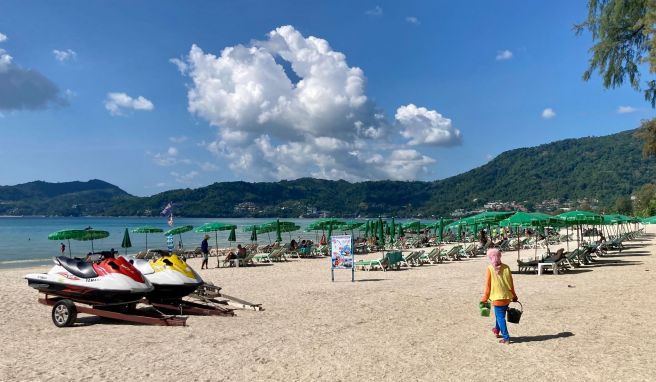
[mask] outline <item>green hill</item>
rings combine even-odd
[[[639,187],[656,179],[656,159],[644,160],[641,156],[641,141],[634,137],[633,130],[607,136],[564,140],[529,148],[517,149],[505,152],[481,167],[447,179],[431,182],[376,181],[353,183],[306,178],[271,183],[224,182],[197,189],[173,190],[113,207],[111,214],[141,214],[146,209],[155,211],[170,201],[175,202],[177,213],[189,216],[269,216],[294,217],[312,211],[327,211],[331,214],[374,216],[381,214],[400,216],[434,216],[446,215],[458,208],[470,209],[481,207],[484,202],[497,200],[525,202],[531,206],[548,199],[574,202],[580,199],[598,200],[600,207],[610,206],[618,196],[628,196]],[[234,208],[245,202],[253,203],[252,208]]]
[[[21,185],[0,187],[0,214],[79,215],[99,215],[122,216],[157,214],[166,203],[173,200],[177,216],[212,216],[231,217],[264,216],[294,217],[325,211],[332,215],[361,216],[391,215],[398,216],[444,216],[459,208],[467,209],[480,208],[485,201],[517,201],[531,206],[548,199],[556,199],[562,202],[584,199],[597,200],[600,207],[610,206],[616,198],[628,196],[641,186],[656,181],[656,160],[641,158],[641,141],[634,137],[632,130],[606,136],[564,140],[529,148],[523,148],[504,152],[483,166],[453,177],[431,182],[409,181],[374,181],[354,183],[307,178],[288,181],[262,183],[230,182],[215,183],[203,188],[173,190],[142,198],[131,196],[115,186],[98,180],[52,184],[43,182],[33,182]]]
[[[37,181],[11,186],[0,186],[0,215],[61,215],[66,216],[99,215],[103,214],[109,206],[135,198],[118,187],[106,182],[94,179],[86,182],[76,181],[72,182],[52,183]]]

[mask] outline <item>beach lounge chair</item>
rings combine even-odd
[[[387,263],[387,259],[384,255],[384,257],[380,259],[374,259],[362,260],[356,261],[355,265],[356,269],[359,267],[363,270],[371,271],[372,270],[376,268],[374,267],[378,267],[384,271],[386,270],[385,267]]]
[[[320,257],[321,256],[329,256],[330,254],[330,249],[328,245],[321,245],[317,247],[312,248],[314,249],[314,256]]]
[[[476,243],[472,243],[463,249],[461,249],[460,255],[472,258],[470,257],[475,257],[477,253],[477,245]]]
[[[529,273],[529,272],[533,273],[537,273],[537,268],[539,261],[537,260],[527,260],[529,261],[518,259],[517,261],[519,269],[519,272]]]
[[[579,253],[582,249],[578,248],[570,252],[566,253],[565,254],[565,258],[564,262],[571,268],[577,268],[581,266],[581,265],[578,259]]]
[[[253,259],[256,254],[255,252],[247,252],[247,253],[246,257],[242,258],[226,259],[222,262],[222,267],[235,266],[240,267],[250,265],[254,265],[253,260]]]
[[[269,253],[260,253],[253,256],[253,260],[260,262],[268,262],[281,261],[283,254],[284,249],[280,248],[278,248],[273,250]]]
[[[387,264],[389,269],[400,269],[400,267],[404,259],[401,251],[391,251],[393,252],[389,252],[386,254],[387,260]]]
[[[404,260],[402,252],[398,251],[391,251],[393,252],[388,252],[380,259],[360,260],[355,263],[355,268],[360,267],[361,269],[370,271],[374,269],[379,268],[385,271],[392,269],[399,269]]]
[[[564,253],[564,249],[560,248],[557,252],[552,254],[548,257],[538,263],[538,275],[541,275],[544,269],[548,268],[552,269],[553,273],[557,275],[559,270],[563,271],[567,270],[566,263],[567,265],[567,259]]]
[[[446,253],[446,258],[453,261],[458,260],[460,260],[460,252],[462,248],[462,246],[461,245],[457,245],[453,247]]]
[[[423,264],[420,259],[421,255],[422,256],[424,252],[423,250],[421,251],[412,251],[411,253],[404,257],[402,255],[402,263],[403,263],[407,266],[418,266]]]
[[[419,258],[420,263],[426,263],[426,264],[430,263],[439,262],[439,259],[435,259],[438,258],[439,252],[440,251],[439,247],[434,247],[430,252],[426,253],[422,253]]]

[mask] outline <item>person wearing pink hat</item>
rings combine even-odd
[[[492,330],[502,344],[510,344],[510,337],[507,329],[506,320],[506,312],[511,301],[514,302],[518,301],[514,288],[513,280],[511,271],[509,267],[501,262],[501,252],[496,248],[490,248],[487,252],[487,256],[490,261],[490,265],[486,269],[485,291],[481,301],[486,303],[490,299],[494,308],[496,322],[495,326]]]

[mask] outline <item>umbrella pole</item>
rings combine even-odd
[[[70,243],[70,239],[67,239],[68,245],[69,254],[69,258],[71,258],[72,257],[71,252]]]
[[[517,254],[518,266],[519,268],[520,253],[521,245],[519,233],[519,226],[517,226],[516,229],[517,250]]]
[[[146,252],[148,251],[147,238],[147,234],[148,234],[146,231],[145,236],[145,240]]]
[[[93,240],[91,240],[92,252],[92,253],[96,253],[95,252],[93,244]]]

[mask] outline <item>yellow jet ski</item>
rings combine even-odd
[[[154,290],[145,296],[152,301],[159,301],[176,300],[186,296],[194,292],[198,287],[204,283],[202,279],[186,262],[175,254],[160,254],[159,258],[143,259],[132,257],[127,258],[144,276],[153,286]]]

